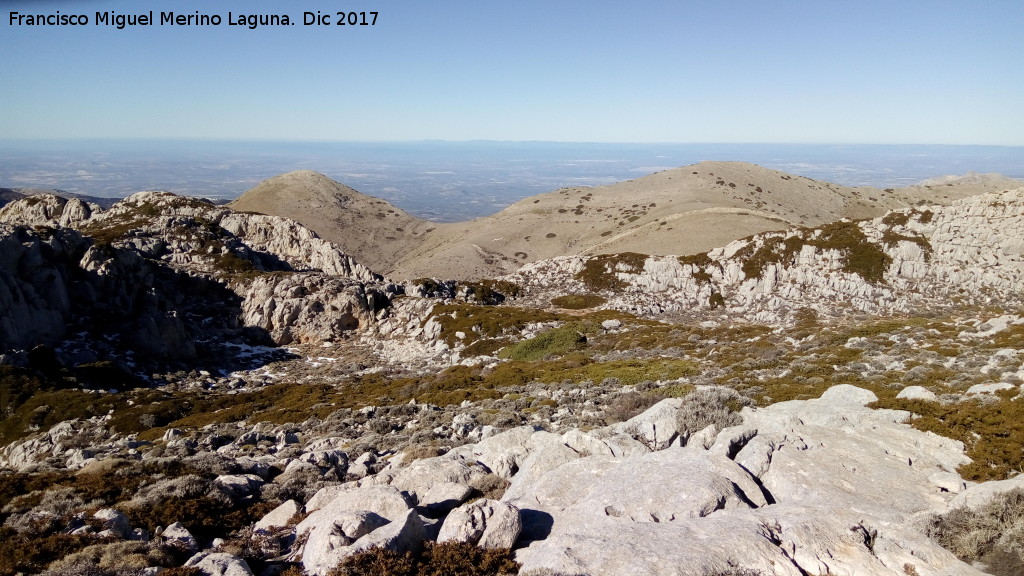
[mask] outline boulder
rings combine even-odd
[[[350,488],[339,491],[334,491],[334,497],[323,507],[315,510],[297,526],[297,533],[301,534],[318,526],[322,526],[330,523],[331,519],[342,513],[346,512],[369,511],[391,521],[403,516],[412,507],[408,499],[395,486],[384,486],[368,486],[360,488]],[[307,504],[307,512],[311,509]]]
[[[110,508],[105,508],[94,513],[93,517],[103,522],[104,527],[104,531],[109,531],[111,536],[121,539],[126,539],[132,536],[132,528],[129,520],[127,516],[118,510]]]
[[[181,523],[175,522],[165,528],[160,535],[165,545],[175,549],[190,553],[194,553],[198,551],[198,545],[195,538]]]
[[[400,553],[422,550],[423,542],[436,536],[436,531],[431,523],[427,522],[413,510],[409,510],[392,521],[372,528],[384,519],[377,516],[377,520],[370,522],[360,521],[355,523],[361,528],[370,530],[350,545],[334,546],[346,541],[337,535],[333,542],[330,536],[323,538],[318,534],[311,533],[302,553],[303,568],[309,573],[319,576],[323,576],[347,556],[373,548],[382,548]],[[343,522],[352,518],[344,517]]]
[[[506,503],[488,499],[481,499],[455,509],[447,517],[441,527],[438,537],[439,542],[453,541],[465,542],[485,548],[511,548],[516,541],[522,529],[522,521],[519,509]]]
[[[638,415],[626,421],[615,425],[613,429],[627,434],[642,442],[653,450],[659,450],[668,447],[679,435],[677,419],[679,409],[682,404],[682,398],[666,398]]]
[[[390,482],[392,486],[418,497],[426,494],[439,484],[448,483],[469,484],[473,478],[485,475],[488,471],[483,466],[475,462],[446,454],[441,456],[415,460],[408,465],[395,472]]]
[[[1024,475],[1018,475],[1011,479],[987,482],[967,487],[949,502],[947,509],[951,510],[957,508],[963,507],[975,509],[985,505],[998,495],[1016,489],[1024,489]]]
[[[447,513],[467,500],[473,493],[473,489],[465,484],[454,482],[440,482],[430,487],[423,495],[419,497],[418,506],[427,510],[431,516],[434,516]]]
[[[282,527],[287,526],[290,519],[294,517],[301,509],[298,503],[293,500],[288,500],[278,506],[255,523],[254,530],[258,530],[266,531],[276,527]]]
[[[191,557],[183,566],[194,567],[202,570],[204,574],[211,576],[254,576],[250,568],[244,559],[232,554],[215,552],[202,552]]]
[[[909,386],[902,389],[896,396],[899,399],[921,400],[928,401],[937,401],[937,395],[923,386]]]
[[[249,498],[259,493],[260,487],[264,484],[264,480],[257,475],[253,474],[237,474],[233,475],[222,475],[217,477],[215,481],[228,490],[232,497],[239,500]]]

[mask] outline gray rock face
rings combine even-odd
[[[887,267],[871,280],[847,267],[847,246],[832,247],[821,240],[820,231],[810,235],[800,230],[764,233],[709,251],[707,264],[684,263],[672,256],[648,256],[641,270],[617,269],[614,275],[627,286],[609,297],[609,307],[653,315],[679,311],[708,311],[723,305],[725,310],[759,322],[779,322],[790,311],[806,306],[825,313],[839,306],[847,310],[875,313],[905,312],[916,306],[945,303],[951,295],[981,303],[994,296],[1016,302],[1024,279],[1024,265],[1019,230],[1024,229],[1024,188],[975,196],[956,201],[952,205],[894,211],[895,216],[848,224],[864,236],[864,245],[886,258]],[[573,276],[583,268],[586,257],[571,256],[533,262],[505,278],[526,287],[539,300],[559,293],[584,291],[585,287]],[[797,243],[799,250],[791,252],[782,246],[788,241]],[[756,253],[764,266],[746,266]]]
[[[241,238],[253,249],[278,255],[298,270],[318,270],[328,275],[366,282],[380,281],[382,277],[347,256],[335,245],[319,238],[314,232],[291,220],[274,216],[229,212],[218,222],[224,229]]]
[[[503,502],[487,499],[481,499],[453,510],[445,520],[438,535],[438,542],[454,541],[470,543],[485,548],[511,548],[518,538],[522,528],[522,522],[518,508]]]
[[[105,212],[76,200],[67,201],[55,196],[34,196],[8,204],[0,214],[0,228],[0,352],[43,344],[56,345],[69,336],[68,323],[74,318],[84,328],[110,336],[112,350],[96,350],[96,336],[62,347],[80,354],[73,362],[90,362],[124,348],[150,359],[179,361],[196,359],[196,341],[207,343],[231,339],[286,344],[335,340],[347,332],[368,327],[390,303],[390,293],[399,290],[299,224],[283,218],[240,213],[200,200],[159,192],[141,192],[119,202]],[[36,232],[26,226],[45,226]]]
[[[515,474],[503,500],[521,509],[524,526],[517,555],[525,570],[546,569],[569,573],[674,575],[680,566],[717,570],[745,568],[769,574],[902,574],[907,564],[921,574],[981,574],[915,530],[913,519],[929,511],[943,510],[952,496],[939,474],[966,462],[960,443],[916,431],[902,423],[907,413],[865,408],[874,394],[848,386],[838,386],[817,400],[785,402],[757,410],[743,409],[744,424],[725,429],[712,438],[709,449],[691,445],[622,457],[595,454],[551,463],[540,476]]]
[[[0,222],[18,226],[73,227],[89,219],[94,214],[99,214],[102,210],[98,205],[84,202],[78,199],[67,199],[51,194],[42,194],[32,196],[15,201],[0,207]]]
[[[287,500],[268,513],[254,525],[254,530],[269,530],[276,527],[282,527],[288,525],[289,520],[297,514],[301,508],[299,504],[294,500]]]
[[[78,233],[71,231],[54,231],[51,235],[45,236],[24,228],[0,224],[0,350],[31,347],[38,344],[54,344],[64,337],[72,310],[72,299],[69,290],[75,264],[85,250],[86,243]]]
[[[346,332],[352,331],[373,322],[376,312],[390,304],[387,295],[381,290],[368,287],[362,283],[317,273],[263,276],[253,281],[243,290],[242,321],[245,325],[258,327],[268,332],[276,344],[281,345],[335,340]]]

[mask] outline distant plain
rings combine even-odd
[[[455,222],[490,215],[523,198],[564,187],[606,185],[706,160],[737,160],[845,186],[901,187],[940,175],[993,172],[1024,180],[1024,147],[907,145],[688,144],[640,144],[476,141],[472,142],[419,141],[415,142],[265,142],[161,140],[116,141],[0,141],[0,187],[59,189],[69,192],[107,197],[123,197],[140,190],[159,190],[230,201],[269,177],[297,169],[316,170],[363,193],[387,200],[415,216],[436,222]]]

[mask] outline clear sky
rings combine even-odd
[[[1020,0],[956,1],[890,0],[694,0],[626,2],[567,0],[345,0],[313,0],[222,2],[183,0],[121,1],[0,1],[0,138],[190,138],[298,140],[531,140],[623,142],[882,143],[1024,145],[1024,3]],[[122,14],[199,13],[221,15],[221,26],[140,26],[123,29],[94,24],[96,11]],[[379,12],[375,26],[303,26],[303,11],[334,14],[339,9]],[[53,14],[87,14],[89,26],[11,26],[10,13]],[[296,25],[256,28],[228,25],[228,11],[238,14],[288,14]]]

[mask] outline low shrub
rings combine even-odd
[[[542,360],[550,356],[560,356],[572,351],[580,349],[586,345],[587,339],[582,332],[582,326],[577,323],[570,323],[550,330],[501,350],[498,355],[502,358],[525,361],[533,361]]]
[[[1010,576],[1024,573],[1024,498],[1024,489],[1018,488],[998,495],[988,503],[976,509],[956,508],[944,514],[931,517],[926,533],[941,545],[966,562],[980,562],[987,565],[988,572],[996,576]]]
[[[603,291],[617,291],[625,287],[626,283],[618,278],[617,273],[622,272],[634,274],[641,272],[648,256],[643,254],[628,252],[619,254],[606,254],[587,258],[582,269],[574,277],[592,291],[596,292]]]
[[[608,300],[596,294],[587,293],[585,294],[573,294],[556,297],[551,300],[552,304],[561,308],[576,310],[593,308],[605,304]]]
[[[656,389],[650,391],[642,392],[630,391],[619,395],[609,404],[605,411],[605,418],[608,423],[623,422],[641,413],[666,397],[663,393]]]
[[[44,570],[51,562],[83,549],[100,541],[93,536],[58,534],[35,538],[21,535],[9,527],[0,527],[0,576],[12,576],[38,573]]]
[[[517,573],[520,565],[514,561],[512,552],[507,549],[484,549],[467,543],[453,542],[438,543],[428,542],[421,553],[415,555],[411,553],[400,554],[381,548],[374,548],[345,558],[338,566],[328,573],[328,576],[503,576]]]
[[[686,438],[710,426],[714,426],[717,431],[742,423],[742,419],[737,412],[745,405],[749,405],[750,401],[731,388],[723,387],[709,387],[696,390],[684,397],[677,414],[677,427],[680,435]]]

